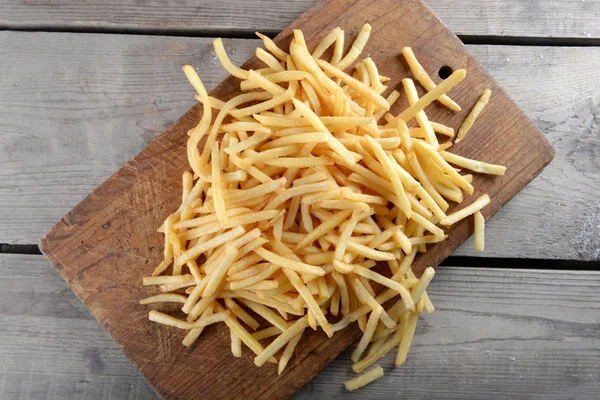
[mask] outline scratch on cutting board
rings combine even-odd
[[[164,163],[160,163],[160,164],[163,168],[161,169],[156,166],[153,162],[150,162],[148,163],[152,169],[161,175],[166,179],[168,178],[164,167]],[[158,181],[150,181],[147,183],[159,183],[159,185],[161,181],[160,180]]]
[[[174,164],[178,162],[182,162],[186,165],[188,161],[187,158],[182,157],[180,153],[173,150],[173,149],[166,146],[159,137],[159,139],[155,141],[156,145],[157,145],[161,147],[165,150],[162,154],[164,154],[168,159],[174,163]]]

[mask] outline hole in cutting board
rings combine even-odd
[[[438,75],[440,78],[445,80],[446,79],[454,72],[453,68],[447,65],[441,67],[438,73]]]

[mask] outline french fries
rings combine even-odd
[[[485,228],[484,223],[485,225],[485,220],[483,216],[479,210],[474,213],[474,243],[475,243],[474,247],[476,251],[484,251],[485,245],[484,232]]]
[[[232,355],[242,358],[244,345],[253,352],[255,366],[276,362],[278,375],[285,372],[307,328],[323,331],[329,338],[355,321],[364,332],[352,357],[354,372],[361,373],[388,352],[397,349],[396,366],[404,364],[420,313],[435,311],[426,290],[436,273],[429,266],[418,279],[411,269],[417,254],[449,237],[445,229],[474,214],[476,250],[484,250],[484,219],[480,211],[491,201],[486,194],[456,212],[450,202],[461,202],[475,191],[477,173],[504,175],[506,167],[474,160],[448,152],[451,142],[439,143],[438,135],[454,137],[454,128],[428,119],[425,108],[436,100],[457,112],[461,108],[445,94],[467,77],[462,68],[436,86],[408,47],[401,50],[415,78],[427,91],[420,99],[413,81],[407,77],[401,82],[410,104],[396,116],[388,112],[401,95],[370,57],[359,59],[373,28],[365,23],[347,53],[343,55],[344,31],[338,27],[331,31],[311,53],[300,31],[295,31],[289,49],[281,49],[274,41],[258,33],[266,49],[256,49],[256,56],[266,67],[247,71],[231,63],[220,38],[214,41],[215,53],[225,69],[239,80],[242,93],[224,102],[209,96],[191,65],[183,68],[205,109],[201,122],[188,132],[187,153],[191,171],[183,172],[181,206],[167,218],[159,229],[165,236],[163,259],[142,284],[150,289],[157,286],[161,293],[140,300],[140,304],[181,304],[181,318],[155,310],[150,311],[149,320],[187,331],[181,343],[190,347],[209,324],[224,322],[229,329]],[[380,366],[344,384],[349,391],[357,389],[384,375]],[[486,91],[458,132],[456,142],[463,138],[490,97]],[[475,175],[462,175],[454,166],[474,171]],[[334,48],[331,59],[323,59],[330,46]],[[414,117],[420,127],[407,127]],[[205,136],[205,147],[200,151],[198,145]],[[384,116],[386,125],[377,125]],[[213,119],[212,108],[219,111]],[[356,71],[347,70],[354,63]]]
[[[348,391],[353,391],[365,386],[370,383],[384,376],[384,371],[379,365],[370,371],[358,377],[348,381],[347,380],[344,384]]]
[[[431,91],[436,85],[426,72],[422,66],[418,61],[413,51],[410,47],[405,47],[402,49],[402,53],[410,68],[413,74],[419,82],[427,91]],[[454,111],[460,111],[461,107],[447,96],[446,94],[442,94],[437,100],[446,106],[450,109]]]
[[[491,96],[491,89],[485,89],[475,105],[459,129],[456,138],[455,143],[457,143],[463,139],[468,131],[470,130],[475,121],[488,103]]]

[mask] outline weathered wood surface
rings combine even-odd
[[[136,0],[114,1],[109,0],[85,1],[52,0],[40,1],[3,0],[0,4],[0,25],[4,28],[35,29],[86,29],[111,31],[126,30],[212,35],[218,35],[222,32],[241,34],[259,30],[272,33],[278,33],[318,0],[296,0],[252,1],[244,0],[222,1],[218,0],[142,1]],[[426,0],[427,5],[442,18],[455,33],[465,35],[535,37],[600,38],[600,27],[598,23],[600,0],[454,0]]]
[[[177,330],[158,326],[147,319],[146,307],[140,307],[138,301],[150,292],[139,284],[140,275],[148,272],[163,258],[159,251],[162,240],[155,229],[178,204],[180,196],[177,183],[183,171],[189,168],[185,154],[186,133],[200,120],[200,106],[196,106],[187,113],[72,210],[41,239],[40,247],[74,291],[162,398],[185,398],[228,399],[242,396],[259,399],[282,399],[288,397],[306,383],[361,334],[355,324],[339,332],[330,340],[321,332],[310,331],[298,348],[296,362],[279,376],[273,366],[253,370],[251,355],[236,360],[233,356],[221,356],[228,346],[222,342],[228,331],[222,325],[208,328],[203,339],[190,352],[182,348]],[[335,0],[317,4],[274,39],[281,48],[288,48],[294,28],[302,29],[309,47],[314,47],[330,30],[339,25],[348,32],[358,32],[364,22],[374,23],[368,50],[390,78],[390,85],[396,85],[410,72],[397,59],[402,44],[418,49],[421,61],[437,70],[445,65],[469,69],[469,78],[452,92],[454,99],[466,106],[463,112],[451,115],[440,104],[433,104],[427,109],[431,119],[455,125],[464,119],[484,88],[494,90],[494,101],[479,118],[480,126],[472,128],[468,138],[452,149],[460,154],[507,166],[506,175],[496,178],[474,175],[475,197],[488,192],[492,202],[481,211],[486,219],[491,217],[545,167],[554,156],[554,151],[544,137],[452,33],[419,1],[379,1],[375,9],[371,0]],[[430,265],[437,265],[470,236],[473,228],[471,221],[463,220],[450,227],[447,241],[433,245],[427,253],[418,256],[412,266],[417,275]],[[239,82],[230,76],[210,93],[217,98],[228,98],[239,93]],[[256,59],[251,59],[245,67],[255,69],[262,64]],[[190,379],[189,371],[204,378],[201,382]],[[398,43],[397,37],[403,37],[404,44]],[[493,125],[493,130],[481,129]]]
[[[429,291],[438,310],[421,318],[407,364],[399,369],[391,369],[392,357],[387,357],[382,363],[387,374],[376,383],[354,393],[345,392],[341,383],[353,376],[348,352],[344,353],[296,394],[295,399],[355,399],[373,398],[482,399],[482,392],[487,398],[502,399],[593,399],[600,390],[600,319],[600,273],[440,267]],[[156,399],[156,394],[43,257],[2,254],[0,258],[0,366],[0,399],[67,399]]]
[[[0,164],[0,242],[34,244],[51,225],[169,126],[193,104],[192,93],[180,68],[185,62],[197,66],[208,87],[212,88],[226,76],[212,53],[211,39],[125,35],[98,35],[46,33],[0,32]],[[600,61],[600,48],[468,46],[470,50],[519,104],[555,147],[557,155],[545,171],[500,211],[487,225],[488,242],[485,253],[476,253],[470,240],[453,254],[460,255],[588,260],[600,260],[600,164],[600,75],[596,72]],[[261,42],[255,40],[225,40],[235,62],[241,65]]]

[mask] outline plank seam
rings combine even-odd
[[[539,270],[590,271],[595,271],[600,270],[600,261],[565,260],[559,259],[540,259],[518,258],[494,258],[466,256],[450,256],[443,261],[440,266],[455,266],[474,268],[487,268],[528,270],[539,269]]]
[[[559,270],[574,271],[572,270],[587,271],[600,270],[600,261],[561,260],[559,259],[539,259],[517,258],[497,258],[462,256],[449,256],[439,266],[445,266],[479,268],[516,269],[524,270],[529,269],[554,270]],[[0,254],[43,255],[37,244],[18,244],[0,243]]]
[[[470,45],[503,45],[520,46],[575,47],[593,47],[600,46],[600,38],[557,37],[538,37],[516,36],[503,36],[481,35],[462,35],[458,34],[459,39],[465,44]]]
[[[148,28],[126,27],[117,28],[113,27],[59,27],[37,26],[20,26],[0,25],[0,32],[25,32],[58,33],[104,34],[134,35],[175,37],[206,38],[222,37],[229,39],[258,39],[253,31],[245,30],[197,29],[193,30],[179,29],[154,30]],[[476,35],[470,35],[456,34],[465,45],[492,45],[515,46],[582,47],[595,47],[600,46],[600,38],[556,37],[510,36]],[[259,30],[266,36],[273,38],[280,32],[275,30]]]
[[[20,244],[0,243],[0,254],[14,254],[37,255],[43,255],[37,244]]]

